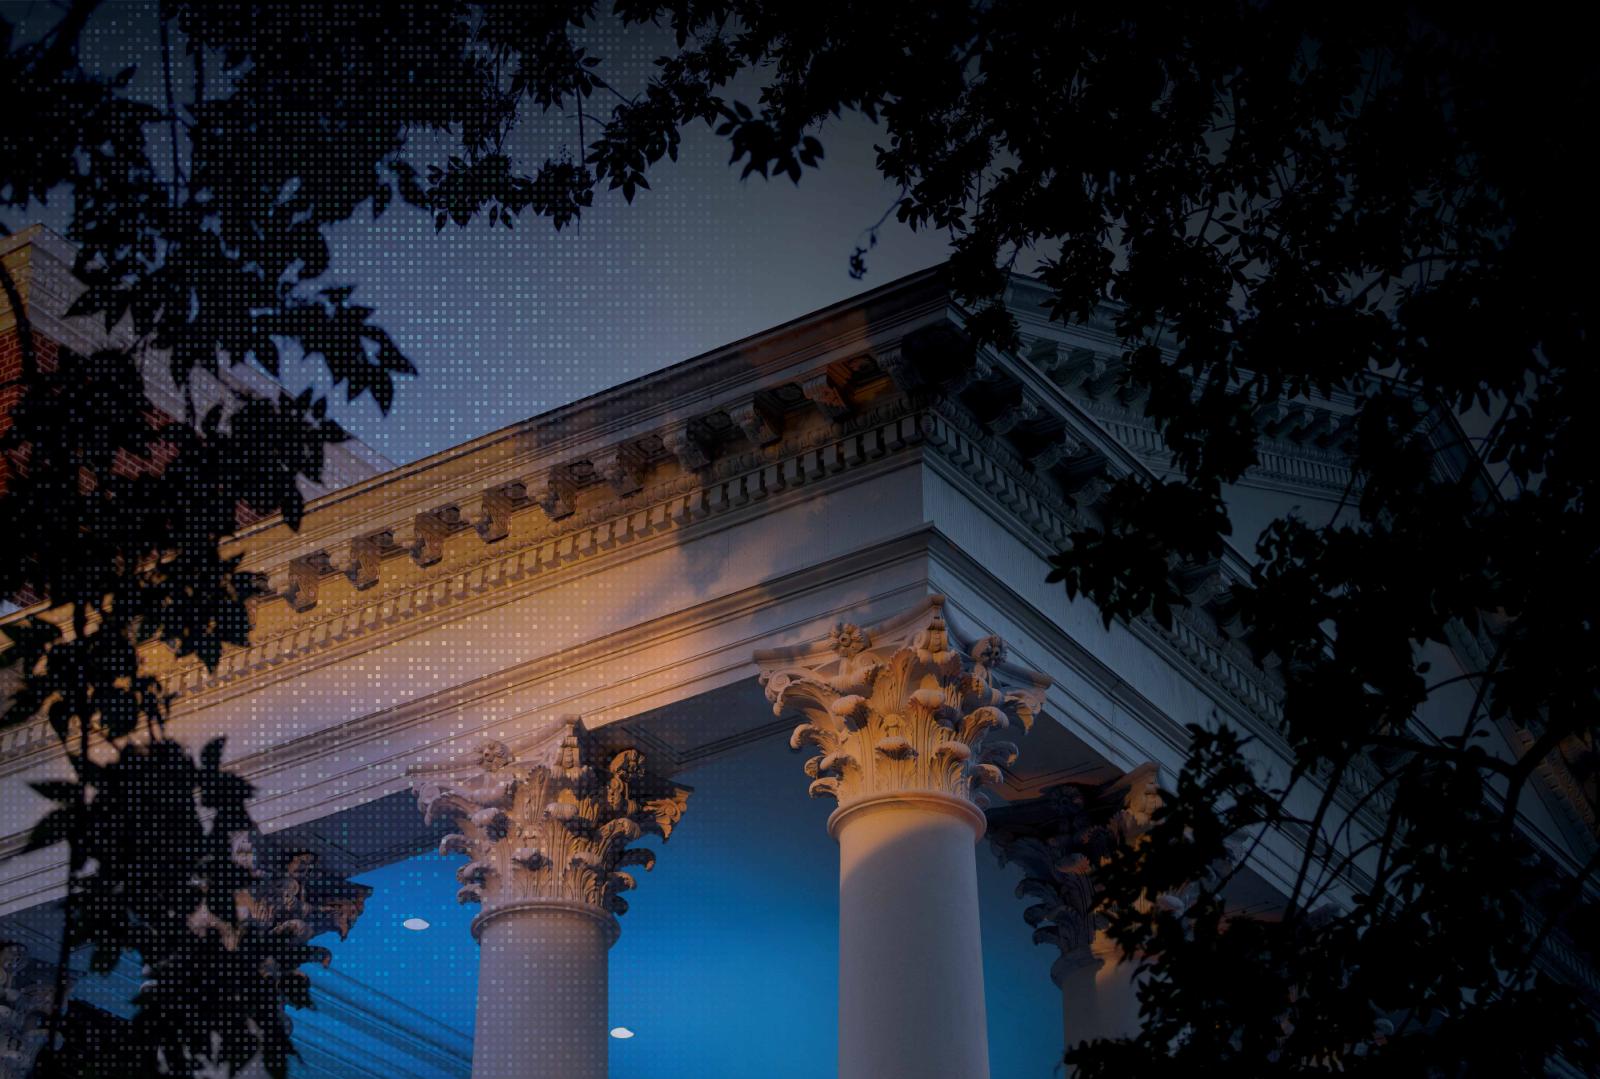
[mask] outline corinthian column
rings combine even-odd
[[[1125,960],[1101,927],[1092,876],[1118,846],[1135,843],[1148,828],[1159,802],[1156,765],[1146,764],[1111,782],[1102,784],[1066,783],[1047,788],[1038,799],[989,810],[989,839],[1002,864],[1018,863],[1025,873],[1016,894],[1038,900],[1023,912],[1037,943],[1054,943],[1060,951],[1050,971],[1062,994],[1064,1047],[1070,1048],[1086,1040],[1137,1035],[1139,1020],[1134,961]]]
[[[470,928],[481,946],[472,1074],[475,1079],[605,1079],[607,1073],[608,950],[620,932],[616,917],[628,908],[620,893],[635,886],[627,866],[653,867],[654,852],[628,845],[647,833],[666,838],[684,811],[690,789],[647,774],[642,755],[633,749],[603,754],[583,726],[572,721],[544,748],[519,758],[502,742],[486,742],[472,766],[446,779],[418,782],[416,790],[427,820],[448,817],[461,829],[441,841],[441,853],[466,855],[469,861],[458,870],[459,900],[483,905]]]
[[[806,720],[795,729],[790,745],[821,750],[804,764],[812,795],[838,800],[827,826],[840,846],[839,1079],[979,1079],[989,1075],[974,845],[985,829],[982,784],[996,782],[1017,753],[1015,745],[988,737],[1015,725],[1028,729],[1049,681],[1040,676],[1004,669],[1023,689],[1001,689],[1003,648],[997,637],[983,638],[965,653],[950,640],[942,614],[942,597],[936,597],[916,618],[873,633],[841,622],[824,648],[795,653],[759,652],[766,692],[777,714],[797,712]]]

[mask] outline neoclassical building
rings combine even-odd
[[[629,973],[608,959],[635,906],[665,901],[647,872],[695,828],[696,808],[755,746],[792,745],[786,781],[829,811],[763,823],[750,849],[825,836],[837,848],[837,924],[821,946],[837,953],[837,1001],[794,1000],[805,1021],[834,1029],[840,1079],[977,1079],[990,1073],[983,937],[1001,931],[1048,947],[1026,992],[1059,1000],[1058,1045],[1137,1022],[1130,978],[1095,927],[1089,873],[1111,844],[1134,841],[1184,754],[1186,724],[1224,721],[1256,736],[1271,766],[1278,689],[1225,627],[1259,529],[1289,508],[1325,519],[1350,480],[1342,450],[1354,403],[1335,397],[1262,413],[1262,463],[1229,494],[1238,545],[1215,563],[1172,567],[1190,603],[1167,629],[1150,620],[1104,625],[1096,608],[1046,584],[1047,558],[1076,524],[1094,521],[1106,474],[1164,474],[1167,457],[1139,402],[1117,392],[1119,345],[1109,323],[1063,326],[1045,317],[1042,288],[1020,279],[1007,295],[1026,342],[1016,355],[963,347],[963,312],[929,270],[409,465],[367,471],[315,499],[298,532],[270,519],[245,530],[236,545],[272,591],[255,609],[252,641],[209,670],[153,649],[147,659],[177,696],[171,733],[192,746],[226,734],[229,764],[255,784],[261,850],[273,849],[260,916],[346,934],[379,897],[339,881],[436,850],[459,866],[448,889],[470,909],[477,989],[473,1031],[436,1031],[430,1019],[327,988],[322,1032],[342,1022],[395,1045],[405,1061],[384,1074],[597,1078],[607,1075],[611,985]],[[28,785],[65,767],[44,721],[0,733],[0,927],[14,944],[4,976],[23,986],[21,946],[40,955],[65,872],[61,850],[22,852],[28,827],[44,806]],[[1552,760],[1528,828],[1555,859],[1582,858],[1593,844],[1593,811]],[[1270,910],[1294,872],[1295,849],[1266,842],[1236,879],[1240,905]],[[373,1075],[331,1035],[307,1049],[302,1075]],[[995,913],[980,902],[980,876],[1001,861],[1030,905]],[[1465,637],[1434,668],[1464,670],[1477,643]],[[833,1038],[809,1074],[832,1074]]]

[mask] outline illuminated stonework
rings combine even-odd
[[[830,651],[812,661],[768,670],[761,677],[776,715],[796,710],[807,719],[791,735],[791,747],[816,746],[821,752],[805,761],[812,797],[833,796],[842,806],[873,795],[919,792],[957,796],[981,806],[987,800],[979,787],[1001,781],[1001,768],[1014,762],[1019,751],[1013,741],[989,740],[992,732],[1030,728],[1049,681],[1039,676],[1002,668],[1004,649],[999,637],[984,637],[964,653],[952,642],[943,617],[942,598],[935,597],[926,615],[908,637],[878,641],[860,626],[841,622],[829,636]],[[1027,683],[1015,691],[999,688],[1006,673]]]
[[[965,649],[951,636],[943,596],[932,596],[906,615],[878,628],[840,621],[823,644],[755,654],[768,699],[779,716],[798,712],[804,719],[791,736],[791,747],[816,746],[821,752],[805,761],[812,797],[831,796],[839,802],[827,825],[839,845],[839,1078],[872,1079],[888,1074],[948,1079],[985,1079],[989,1075],[981,953],[973,944],[981,935],[974,844],[984,829],[982,786],[999,783],[1019,752],[1015,744],[992,735],[1031,726],[1050,681],[1044,676],[1005,666],[1001,639],[986,635]]]
[[[457,871],[459,901],[483,904],[473,926],[476,934],[487,919],[532,902],[561,901],[591,908],[608,919],[628,909],[621,894],[636,885],[628,867],[653,867],[654,851],[629,845],[647,833],[667,838],[685,810],[690,789],[647,773],[642,753],[630,748],[609,755],[604,767],[592,763],[604,755],[579,723],[569,722],[550,752],[521,760],[502,742],[488,741],[480,749],[476,768],[456,782],[419,782],[416,791],[427,821],[448,817],[461,829],[442,839],[440,853],[465,855],[469,861]]]

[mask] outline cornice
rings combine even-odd
[[[1116,305],[1103,303],[1086,322],[1064,324],[1049,317],[1044,302],[1050,290],[1038,280],[1015,276],[1007,287],[1006,304],[1019,323],[1021,350],[1007,362],[1031,366],[1046,380],[1058,386],[1130,450],[1148,461],[1157,473],[1170,473],[1170,454],[1155,424],[1142,412],[1143,397],[1130,397],[1115,385],[1123,370],[1126,345],[1115,328]],[[1256,418],[1260,436],[1257,461],[1240,481],[1246,485],[1326,496],[1343,492],[1351,481],[1347,455],[1340,449],[1351,432],[1357,396],[1338,389],[1326,396],[1282,402],[1258,411]]]
[[[671,436],[693,420],[746,405],[750,397],[793,385],[793,396],[779,407],[804,407],[810,399],[803,384],[830,368],[845,374],[852,361],[873,356],[917,325],[941,318],[949,300],[936,269],[914,274],[779,326],[614,387],[311,501],[299,533],[289,531],[276,517],[256,524],[238,537],[253,559],[275,560],[275,552],[296,547],[314,548],[329,536],[343,534],[351,526],[353,505],[365,501],[371,506],[355,510],[358,517],[380,520],[400,502],[423,512],[463,487],[496,485],[629,442]]]
[[[1233,720],[1284,756],[1288,749],[1281,736],[1282,686],[1255,663],[1244,641],[1221,632],[1210,602],[1233,583],[1248,579],[1244,562],[1236,555],[1202,573],[1179,575],[1194,605],[1174,608],[1172,625],[1164,627],[1149,613],[1124,623],[1135,638],[1207,691],[1214,703]],[[947,401],[928,413],[933,418],[922,423],[929,451],[923,459],[960,488],[1004,527],[1009,520],[1029,521],[1032,529],[1010,529],[1042,558],[1056,551],[1067,530],[1089,520],[1095,490],[1080,487],[1079,506],[1070,505],[1058,494],[1050,494],[1038,474],[1027,470],[1013,453],[957,403]],[[1347,770],[1340,804],[1357,811],[1367,825],[1376,825],[1387,800],[1382,794],[1367,798],[1380,778],[1376,768],[1363,760]],[[1112,471],[1143,467],[1124,450],[1125,457],[1108,461]]]
[[[1336,497],[1350,487],[1354,478],[1345,454],[1303,445],[1263,434],[1257,448],[1257,463],[1247,471],[1240,483],[1276,490],[1302,491],[1322,497]],[[1154,471],[1167,475],[1175,474],[1169,465],[1171,454],[1155,424],[1142,414],[1115,403],[1097,401],[1086,407],[1122,444],[1148,462]]]
[[[916,415],[905,401],[889,401],[841,424],[814,424],[779,443],[724,457],[698,473],[665,462],[639,489],[622,496],[595,484],[570,512],[555,518],[530,501],[509,511],[509,527],[504,537],[490,542],[469,526],[458,526],[443,539],[436,562],[421,564],[403,547],[379,557],[396,559],[402,572],[372,588],[360,589],[349,580],[363,557],[346,544],[319,569],[317,596],[297,606],[305,588],[285,566],[267,569],[269,579],[281,579],[283,591],[258,607],[257,614],[271,628],[258,632],[249,649],[232,650],[213,673],[194,661],[179,666],[168,679],[171,690],[192,698],[295,659],[496,593],[509,591],[539,575],[581,573],[591,562],[633,558],[765,512],[769,503],[803,500],[868,477],[859,474],[878,471],[887,457],[920,441]],[[409,523],[401,518],[389,530],[400,532]],[[892,461],[894,468],[915,462]]]
[[[215,672],[153,649],[147,658],[178,698],[177,712],[204,707],[583,575],[740,523],[777,505],[811,498],[891,469],[925,463],[954,482],[999,523],[1043,556],[1057,551],[1072,529],[1093,521],[1093,505],[1104,489],[1098,473],[1152,472],[1149,464],[1030,359],[980,356],[969,369],[946,374],[960,385],[927,384],[904,352],[909,332],[959,321],[933,274],[923,274],[821,313],[317,501],[298,537],[263,524],[244,538],[248,567],[265,575],[274,595],[255,604],[251,646],[227,651]],[[1136,619],[1134,634],[1251,716],[1257,729],[1276,728],[1277,688],[1204,612],[1187,609],[1167,628]],[[1043,450],[1001,423],[981,420],[959,395],[998,367],[1027,396],[1029,416],[1062,431],[1071,453]],[[0,734],[0,763],[16,764],[55,745],[46,723],[36,722]],[[1247,574],[1245,559],[1232,553],[1219,564],[1187,573],[1188,591],[1200,602]],[[648,390],[654,410],[623,408]],[[706,434],[713,413],[724,420],[723,435]],[[541,436],[565,424],[576,430],[571,436]]]
[[[950,399],[883,392],[874,404],[843,420],[812,416],[775,444],[728,455],[695,472],[663,459],[646,473],[638,490],[622,496],[601,482],[588,486],[572,512],[553,520],[531,500],[508,511],[510,527],[497,541],[462,526],[441,541],[437,561],[425,566],[404,551],[379,558],[394,558],[395,570],[363,590],[350,577],[360,561],[350,545],[342,550],[343,566],[330,555],[314,568],[315,592],[305,603],[306,566],[276,569],[286,591],[256,607],[257,628],[249,648],[228,651],[215,671],[150,655],[178,699],[178,713],[206,706],[519,597],[535,590],[737,523],[780,503],[819,496],[887,469],[927,463],[952,480],[1042,556],[1054,551],[1072,528],[1087,520],[1090,491],[1079,489],[1079,506],[996,436],[988,435],[964,407]],[[1272,727],[1277,719],[1275,688],[1194,612],[1184,612],[1170,631],[1144,620],[1133,626],[1137,636],[1178,659],[1197,679],[1255,716],[1258,727]],[[6,732],[0,742],[0,762],[20,762],[56,745],[46,723],[39,721]]]
[[[932,453],[925,456],[941,473],[967,491],[981,493],[975,500],[1001,522],[1012,515],[1031,526],[1028,530],[1012,530],[1042,558],[1054,553],[1071,530],[1091,522],[1087,507],[1071,506],[1061,495],[1050,493],[1043,479],[1025,469],[1013,453],[995,443],[967,413],[946,406],[928,411],[921,430]],[[1159,642],[1158,651],[1182,657],[1183,665],[1199,676],[1197,680],[1220,690],[1223,697],[1238,703],[1261,724],[1274,728],[1281,718],[1280,689],[1241,654],[1244,646],[1217,633],[1208,616],[1180,607],[1169,630],[1148,616],[1133,621],[1128,627],[1148,646]]]

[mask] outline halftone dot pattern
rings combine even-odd
[[[560,232],[527,215],[510,232],[479,221],[463,229],[397,204],[375,223],[365,209],[333,231],[328,284],[350,283],[421,373],[401,382],[391,414],[383,418],[367,398],[350,406],[317,363],[287,359],[282,380],[294,391],[308,384],[332,396],[336,417],[389,461],[412,462],[791,319],[943,259],[946,238],[886,227],[864,283],[846,275],[849,252],[896,196],[873,169],[878,129],[855,117],[824,126],[825,162],[800,182],[737,179],[724,142],[698,124],[685,133],[677,163],[663,162],[631,204],[603,190],[580,223]],[[628,1027],[635,1037],[609,1039],[610,1074],[618,1079],[813,1078],[834,1070],[837,960],[837,848],[824,826],[829,806],[807,799],[801,759],[779,737],[676,776],[696,790],[670,843],[646,839],[661,861],[641,878],[610,956],[610,1025]],[[367,1076],[461,1076],[470,1050],[477,993],[478,946],[467,929],[476,909],[455,902],[461,858],[428,854],[400,858],[355,878],[374,889],[348,939],[318,938],[334,951],[330,968],[311,970],[318,1007],[293,1014],[299,1058],[290,1073],[308,1079]],[[388,666],[352,658],[316,678],[287,682],[243,706],[249,727],[231,736],[230,757],[280,745],[436,694],[559,649],[578,647],[594,612],[639,609],[656,582],[642,574],[632,581],[610,577],[581,596],[517,622],[496,624],[491,612],[458,631],[406,643],[407,676],[397,682]],[[1013,888],[1015,872],[997,868],[979,848],[992,1065],[995,1076],[1048,1076],[1059,1052],[1060,1001],[1047,976],[1050,955],[1030,945]],[[92,26],[88,49],[108,64],[141,63],[137,84],[148,97],[160,92],[147,61],[156,36],[149,3],[108,4]],[[591,42],[617,85],[641,85],[667,41],[641,32],[621,37],[601,24]],[[526,163],[578,148],[573,116],[532,116],[513,139]],[[124,1011],[138,972],[124,968],[115,979],[83,982],[82,996]],[[344,781],[312,750],[289,765],[306,785]],[[568,686],[571,693],[604,685],[610,675],[601,663]],[[40,206],[38,218],[62,230],[66,207]],[[447,147],[434,136],[417,137],[417,158]],[[377,743],[370,764],[391,750]],[[753,101],[753,83],[735,91]]]

